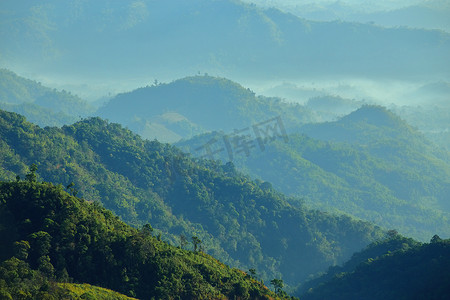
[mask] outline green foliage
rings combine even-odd
[[[199,247],[200,246],[202,242],[198,237],[194,236],[192,238],[192,242],[194,246],[194,251],[196,252]]]
[[[192,159],[174,147],[153,141],[145,141],[116,124],[111,124],[98,118],[89,119],[61,128],[47,128],[43,129],[26,122],[24,118],[14,114],[0,111],[0,144],[4,158],[0,170],[3,178],[14,179],[17,173],[23,177],[31,163],[39,162],[38,178],[67,186],[73,182],[79,196],[94,202],[94,206],[100,203],[118,215],[125,221],[138,227],[150,223],[154,229],[154,235],[181,247],[194,250],[195,245],[181,242],[180,236],[197,237],[201,240],[204,251],[233,266],[245,269],[254,268],[262,279],[282,278],[287,285],[296,284],[312,274],[325,269],[330,265],[342,262],[353,253],[380,237],[381,230],[376,226],[344,216],[337,216],[290,205],[287,198],[268,186],[251,180],[238,172],[230,164],[222,166],[215,162]],[[9,239],[17,240],[10,232]],[[50,217],[46,224],[53,224]]]
[[[58,287],[66,291],[67,291],[65,296],[70,300],[72,296],[75,299],[89,299],[110,300],[131,300],[136,299],[118,293],[107,289],[94,286],[87,284],[62,283],[61,283],[57,283]]]
[[[436,240],[428,244],[423,244],[412,241],[399,236],[396,236],[369,246],[366,250],[359,253],[342,268],[330,268],[328,273],[303,289],[302,299],[423,299],[444,299],[450,294],[450,240]]]
[[[143,231],[136,230],[122,222],[108,210],[67,194],[61,187],[46,183],[22,181],[18,182],[0,182],[0,210],[8,213],[14,216],[14,222],[5,223],[3,218],[0,222],[1,231],[17,231],[17,240],[7,246],[19,248],[16,255],[26,260],[13,257],[3,261],[0,270],[0,283],[5,297],[18,298],[18,293],[34,299],[43,293],[50,298],[68,294],[70,298],[79,295],[80,299],[97,299],[97,293],[89,289],[81,293],[74,291],[75,286],[55,285],[54,281],[63,281],[72,280],[107,287],[128,295],[144,299],[199,299],[222,298],[235,296],[244,299],[275,296],[264,285],[248,277],[241,271],[230,268],[204,253],[187,251],[169,245],[155,238]],[[29,251],[28,257],[22,254]]]
[[[288,127],[302,124],[313,119],[311,112],[300,105],[283,102],[278,98],[271,98],[260,96],[236,83],[229,80],[205,75],[201,76],[186,77],[167,84],[149,86],[116,96],[97,111],[99,115],[112,121],[120,123],[128,127],[145,138],[173,142],[183,138],[188,138],[206,131],[219,130],[231,132],[235,129],[245,128],[252,124],[258,123],[283,114],[283,119]],[[171,134],[164,131],[164,135],[159,134],[163,125],[166,130],[170,130]],[[190,123],[192,130],[186,131],[186,123]],[[177,112],[171,114],[173,120],[170,122],[168,112]],[[162,97],[165,101],[159,101]],[[169,139],[168,136],[176,136]]]
[[[30,169],[29,173],[25,175],[25,179],[30,182],[34,182],[38,179],[37,178],[36,172],[38,168],[36,164],[32,164],[30,167]]]
[[[284,286],[283,280],[279,279],[273,279],[269,282],[274,286],[275,293],[278,294],[278,295],[283,293],[282,289]]]
[[[88,299],[121,300],[130,300],[135,299],[120,294],[114,291],[85,284],[76,284],[64,282],[58,283],[51,281],[42,273],[29,267],[28,263],[15,257],[13,257],[0,263],[0,299],[4,300],[13,299],[63,299],[71,300]]]
[[[80,118],[88,115],[94,111],[93,107],[78,97],[73,95],[69,92],[64,91],[59,91],[41,85],[40,83],[21,77],[10,71],[5,69],[0,69],[0,108],[25,115],[28,119],[42,126],[60,126],[74,122]]]
[[[450,207],[447,200],[450,193],[450,155],[437,149],[419,133],[404,122],[397,116],[382,107],[374,106],[366,106],[335,122],[304,125],[300,130],[308,135],[295,133],[289,135],[288,143],[279,138],[267,144],[264,151],[255,148],[248,156],[242,154],[234,156],[233,164],[237,169],[242,170],[263,181],[268,181],[277,189],[288,195],[297,196],[291,204],[295,205],[299,197],[309,205],[319,209],[346,213],[365,220],[369,220],[386,228],[396,228],[402,233],[424,240],[435,233],[445,236],[450,236]],[[177,143],[180,148],[195,155],[204,153],[194,150],[212,140],[223,141],[224,134],[218,132],[198,136],[190,140]],[[230,161],[226,150],[215,155],[223,162]]]

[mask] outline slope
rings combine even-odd
[[[246,127],[250,124],[260,122],[282,115],[287,126],[289,127],[309,122],[314,118],[310,111],[299,105],[286,103],[277,98],[269,98],[261,96],[255,96],[255,93],[228,79],[206,76],[188,77],[174,81],[168,84],[160,84],[134,90],[130,92],[117,95],[96,112],[99,116],[124,125],[146,138],[152,139],[158,136],[164,141],[169,141],[166,137],[162,136],[159,127],[148,131],[150,125],[162,125],[176,134],[179,138],[188,138],[205,131],[218,130],[231,131],[235,129]],[[167,120],[172,114],[172,123]],[[169,140],[173,142],[178,140]]]
[[[225,162],[231,159],[237,168],[262,180],[271,182],[274,187],[287,194],[302,197],[305,202],[316,207],[344,212],[373,222],[387,228],[395,228],[401,232],[423,240],[428,239],[430,235],[437,233],[443,236],[449,236],[450,207],[448,201],[450,190],[450,169],[448,153],[438,150],[419,133],[386,109],[376,106],[365,106],[338,121],[304,125],[299,130],[303,135],[297,133],[283,137],[275,134],[267,136],[267,141],[263,148],[258,147],[258,140],[233,133],[215,133],[199,136],[193,139],[176,143],[180,148],[194,155],[206,155],[207,146],[216,159],[220,159]],[[248,143],[248,153],[243,152],[243,143]],[[225,151],[228,141],[231,151]]]
[[[86,102],[69,92],[64,91],[59,91],[43,86],[39,83],[19,76],[13,72],[6,69],[0,69],[0,108],[11,111],[23,114],[32,121],[42,126],[61,126],[65,124],[73,123],[81,117],[85,117],[94,111],[93,107]]]
[[[312,282],[308,290],[303,289],[302,299],[429,299],[445,299],[450,291],[450,275],[449,271],[450,263],[450,240],[442,240],[436,234],[428,244],[421,244],[396,235],[385,241],[371,245],[366,249],[356,255],[342,267],[331,268],[328,273]]]
[[[57,186],[47,183],[37,183],[35,173],[32,169],[27,175],[26,181],[0,182],[0,237],[1,243],[0,260],[2,264],[2,284],[10,284],[10,289],[2,293],[25,293],[27,289],[33,289],[39,281],[27,285],[26,278],[21,278],[14,274],[14,268],[25,274],[26,268],[35,278],[41,276],[50,281],[56,279],[60,281],[74,280],[107,287],[131,296],[147,299],[155,298],[162,299],[216,299],[236,297],[244,299],[275,296],[266,287],[239,270],[231,269],[213,258],[199,251],[193,252],[170,246],[151,235],[151,225],[144,226],[141,230],[137,230],[123,223],[109,211],[96,204],[72,196],[65,192],[61,185]],[[93,293],[98,293],[98,298],[115,295],[108,291],[79,286],[83,291],[84,299]],[[66,287],[61,288],[77,293],[77,287],[73,285]],[[23,279],[23,284],[18,291],[13,288],[18,285],[17,279]],[[34,296],[41,294],[38,290]]]
[[[0,171],[2,178],[14,178],[16,173],[22,176],[32,162],[40,163],[38,176],[46,180],[65,185],[73,183],[80,196],[96,201],[100,201],[127,222],[139,225],[150,223],[168,240],[180,245],[180,236],[197,236],[202,240],[205,251],[233,266],[238,266],[244,269],[254,268],[263,279],[281,278],[288,284],[296,284],[308,276],[343,260],[375,239],[383,235],[380,229],[368,223],[354,220],[346,216],[336,216],[301,207],[295,208],[288,204],[287,198],[261,182],[252,181],[235,170],[231,164],[222,165],[209,161],[192,159],[174,147],[154,141],[145,141],[116,124],[110,124],[98,118],[89,119],[61,128],[40,128],[25,121],[23,117],[11,113],[1,112],[0,125],[2,164]]]

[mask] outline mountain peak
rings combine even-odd
[[[400,126],[402,127],[406,125],[404,121],[399,117],[386,108],[382,106],[376,105],[365,105],[341,119],[337,122],[364,123],[372,125],[379,127],[386,127],[395,128]]]

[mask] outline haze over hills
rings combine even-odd
[[[116,289],[129,296],[148,298],[277,298],[257,281],[271,282],[278,297],[287,296],[281,289],[283,282],[301,298],[399,298],[414,295],[432,299],[448,294],[448,273],[436,279],[448,264],[448,239],[450,235],[450,22],[450,6],[447,0],[356,1],[308,0],[194,0],[190,1],[114,0],[84,1],[0,1],[0,216],[0,298],[125,298],[121,295],[89,285],[64,284],[69,278]],[[397,231],[422,241],[433,239],[428,245],[397,235]],[[230,269],[203,253],[249,273]]]
[[[330,265],[343,262],[354,252],[383,236],[383,231],[377,226],[342,215],[333,215],[310,209],[304,206],[291,206],[286,197],[270,188],[270,184],[252,180],[238,172],[230,164],[221,166],[211,161],[191,159],[173,146],[153,141],[146,141],[117,124],[110,124],[98,118],[87,119],[61,129],[48,127],[43,129],[27,122],[19,115],[2,111],[0,121],[1,161],[0,176],[4,179],[13,179],[17,174],[23,176],[31,163],[39,163],[38,178],[68,186],[72,181],[79,195],[93,201],[100,201],[128,223],[139,225],[149,223],[168,240],[178,245],[180,241],[179,235],[200,237],[206,252],[234,266],[246,269],[254,268],[264,280],[281,277],[288,285],[295,285],[304,280],[310,275],[324,270]]]
[[[0,69],[0,108],[26,115],[29,120],[43,126],[60,126],[72,123],[96,111],[92,105],[67,91],[58,91],[45,86],[35,81],[21,77],[9,70],[5,69]]]
[[[82,80],[85,84],[102,78],[104,83],[112,79],[131,82],[139,80],[141,85],[154,79],[172,80],[198,71],[240,80],[261,80],[311,78],[363,78],[419,79],[424,80],[449,78],[450,37],[448,33],[430,30],[399,28],[388,29],[366,24],[339,22],[318,22],[308,21],[275,9],[264,9],[237,1],[224,0],[216,1],[197,0],[184,3],[177,1],[138,1],[128,2],[106,1],[65,3],[53,0],[46,0],[38,3],[7,1],[1,4],[1,39],[5,42],[0,45],[1,64],[24,75],[36,75],[54,82],[66,77],[66,82],[76,82]]]
[[[292,13],[302,18],[319,21],[330,21],[339,20],[351,22],[369,23],[387,27],[402,27],[436,29],[450,31],[450,22],[448,17],[450,12],[450,6],[446,0],[436,0],[420,1],[416,0],[406,1],[335,1],[300,1],[278,0],[253,0],[244,2],[254,3],[266,7],[276,7],[284,11]]]
[[[384,108],[376,106],[364,106],[356,111],[334,122],[303,125],[296,133],[288,135],[285,139],[278,135],[269,140],[263,149],[259,148],[255,137],[243,139],[243,134],[237,134],[232,132],[204,134],[176,144],[193,155],[200,156],[208,154],[207,150],[223,162],[232,160],[236,167],[253,176],[272,183],[274,187],[287,194],[302,197],[307,203],[316,207],[341,211],[369,220],[388,228],[395,228],[406,234],[426,241],[434,232],[449,237],[450,208],[448,202],[448,195],[450,191],[450,157],[446,151],[439,150],[419,133],[395,115]],[[242,151],[244,147],[234,141],[239,135],[249,146],[248,153]],[[224,150],[228,140],[233,156]],[[250,142],[255,144],[251,149]]]
[[[312,121],[316,118],[312,111],[298,104],[291,104],[283,102],[278,98],[272,98],[260,96],[236,83],[224,78],[220,78],[203,75],[183,78],[167,84],[160,84],[138,89],[127,93],[119,94],[103,105],[96,113],[100,116],[125,125],[135,132],[148,139],[158,138],[158,140],[169,142],[175,142],[183,138],[189,138],[197,134],[217,130],[230,131],[246,127],[251,124],[282,115],[288,128]],[[165,130],[160,129],[164,126]]]
[[[232,158],[238,168],[251,175],[269,182],[285,193],[302,197],[309,203],[317,207],[345,212],[361,218],[373,221],[388,228],[396,228],[402,232],[423,240],[436,233],[447,237],[448,209],[445,196],[448,191],[448,155],[435,149],[417,132],[391,113],[376,107],[362,109],[336,122],[307,125],[314,121],[333,120],[360,107],[365,102],[329,96],[310,98],[306,105],[290,104],[278,98],[256,96],[253,92],[230,80],[203,75],[184,78],[168,84],[159,83],[116,96],[104,105],[97,113],[108,119],[125,125],[145,138],[173,142],[211,131],[218,131],[222,133],[209,134],[178,144],[193,155],[219,158],[205,153],[205,146],[214,139],[217,143],[212,146],[222,145],[223,137],[237,131],[246,134],[252,133],[252,126],[280,117],[282,127],[288,133],[300,132],[332,143],[331,145],[297,135],[288,136],[290,143],[286,145],[282,139],[269,145],[262,153],[257,146],[249,151],[250,157],[236,155]],[[412,107],[395,107],[431,128],[438,128],[447,122],[444,109],[420,115],[410,113],[416,110]],[[31,81],[15,76],[9,76],[15,79],[3,82],[15,83],[13,87],[3,88],[4,93],[14,94],[20,92],[45,88]],[[446,84],[424,86],[425,93],[432,89],[436,95],[441,94],[437,99],[445,106]],[[49,115],[43,113],[28,114],[48,126]],[[61,94],[54,94],[60,106],[71,107],[71,103]],[[222,151],[220,158],[224,163],[230,160],[229,151]],[[425,123],[427,117],[436,123]],[[392,206],[397,207],[393,212]]]
[[[323,209],[335,209],[372,221],[389,228],[396,228],[402,232],[424,240],[435,233],[447,236],[448,232],[443,231],[448,221],[445,197],[447,184],[444,179],[448,177],[448,156],[433,149],[426,140],[397,117],[386,111],[374,107],[360,110],[336,122],[311,125],[304,125],[300,131],[312,137],[334,142],[349,143],[354,145],[339,144],[330,146],[298,135],[289,136],[290,144],[286,146],[282,139],[268,146],[263,153],[252,148],[251,157],[235,155],[234,160],[235,165],[245,172],[269,182],[285,193],[302,197],[309,203]],[[205,135],[179,144],[193,155],[205,155],[204,146],[214,138],[220,142],[225,136],[279,116],[287,133],[299,132],[299,126],[318,120],[334,119],[361,106],[363,102],[335,97],[312,97],[305,106],[287,103],[279,99],[257,96],[251,91],[230,80],[203,75],[184,78],[168,84],[159,83],[127,93],[118,95],[104,105],[97,113],[111,120],[125,125],[145,138],[172,141],[211,131],[221,130],[222,134]],[[10,94],[43,87],[15,76],[16,88],[3,89]],[[394,151],[394,162],[389,151],[380,152],[380,144]],[[220,158],[226,163],[230,158],[228,151],[222,151]],[[445,123],[445,116],[441,122],[435,117],[446,110],[434,114],[435,126]],[[71,107],[64,97],[58,97],[59,104]],[[427,178],[413,179],[418,176],[417,170],[423,170],[422,175],[427,174]],[[391,173],[389,182],[382,178]],[[437,183],[438,188],[430,189],[432,185]],[[445,87],[441,85],[441,91],[445,94]],[[398,207],[393,214],[392,205]],[[243,133],[252,133],[251,128]],[[41,112],[40,116],[49,117]]]

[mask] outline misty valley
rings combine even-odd
[[[394,299],[446,299],[450,293],[450,72],[450,6],[445,0],[357,1],[224,0],[30,1],[1,1],[0,7],[0,299]]]

